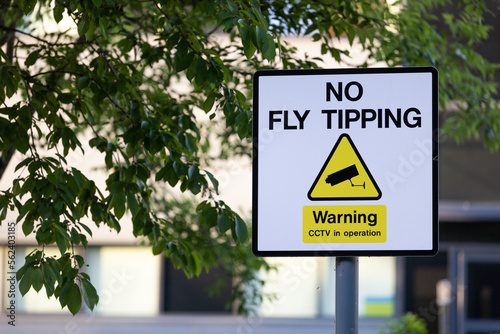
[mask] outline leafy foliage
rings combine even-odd
[[[393,320],[389,320],[384,327],[380,329],[379,333],[382,334],[427,334],[427,329],[423,320],[419,318],[415,315],[411,313],[405,313],[401,318]]]
[[[500,12],[498,8],[487,8],[486,2],[465,0],[459,1],[425,0],[423,1],[409,1],[407,6],[396,16],[386,22],[395,27],[397,34],[385,35],[379,49],[374,51],[378,59],[387,59],[390,66],[410,65],[415,66],[434,66],[440,71],[439,83],[440,87],[439,104],[442,111],[448,110],[453,111],[442,125],[443,132],[459,142],[471,137],[481,138],[486,147],[496,151],[500,146],[500,109],[497,101],[498,95],[498,84],[495,80],[495,74],[500,64],[492,64],[477,52],[476,48],[488,38],[491,27],[484,24],[484,16]]]
[[[280,39],[287,35],[304,35],[317,42],[322,54],[331,56],[339,62],[348,62],[354,45],[362,47],[366,55],[365,67],[381,60],[391,66],[410,65],[434,65],[440,70],[442,108],[458,100],[459,110],[444,127],[459,138],[480,133],[489,147],[496,148],[500,144],[498,106],[494,99],[497,89],[491,78],[496,68],[472,50],[475,44],[488,37],[488,28],[481,24],[481,17],[487,10],[482,1],[461,0],[462,16],[431,17],[427,10],[442,3],[436,0],[412,1],[405,7],[367,0],[347,1],[232,0],[197,1],[163,0],[6,0],[0,6],[0,144],[2,172],[14,151],[24,155],[11,186],[0,194],[0,217],[3,221],[8,210],[17,211],[17,221],[25,235],[35,235],[38,246],[28,257],[17,275],[23,295],[32,288],[38,292],[44,287],[48,296],[54,296],[74,314],[80,310],[82,299],[91,310],[98,302],[97,293],[85,271],[85,261],[78,253],[78,247],[86,247],[92,234],[87,222],[119,231],[124,221],[132,221],[134,235],[151,245],[153,253],[167,256],[190,277],[220,265],[238,282],[233,289],[243,314],[260,301],[258,271],[271,269],[264,260],[252,257],[246,220],[219,198],[219,182],[210,171],[214,161],[235,156],[251,156],[252,76],[256,70],[280,67],[286,69],[323,67],[322,58],[299,57],[294,46]],[[90,151],[99,152],[106,175],[105,189],[101,189],[68,158],[76,152],[85,156]],[[453,40],[432,25],[442,19],[449,24]],[[46,256],[44,248],[55,244],[61,255],[54,257]],[[337,42],[342,39],[349,41],[347,48]],[[57,27],[45,32],[45,27]]]

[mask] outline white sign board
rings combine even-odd
[[[254,75],[253,165],[253,252],[260,256],[319,256],[434,255],[438,249],[438,153],[437,136],[438,74],[436,69],[427,67],[412,68],[382,68],[319,70],[281,70],[259,71]]]

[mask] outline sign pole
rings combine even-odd
[[[358,267],[359,263],[357,257],[336,257],[336,274],[335,309],[335,333],[342,334],[358,334],[358,280],[359,282]]]

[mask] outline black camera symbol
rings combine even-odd
[[[363,186],[361,187],[365,188],[365,183],[364,181],[362,185],[356,185],[352,183],[351,178],[352,178],[359,175],[359,173],[356,167],[354,164],[350,166],[331,174],[324,180],[332,186],[348,180],[350,181],[352,187],[359,186]]]

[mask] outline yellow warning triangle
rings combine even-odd
[[[375,200],[381,198],[382,193],[353,143],[348,134],[342,134],[339,138],[314,182],[308,193],[309,200]]]

